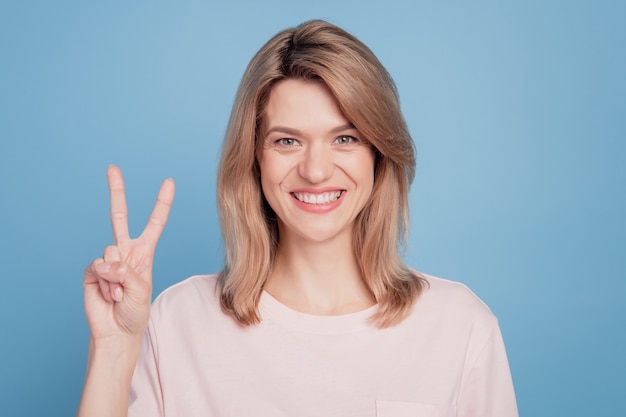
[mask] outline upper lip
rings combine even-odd
[[[337,200],[340,196],[345,190],[336,188],[326,188],[322,189],[299,189],[290,192],[298,200],[303,201],[307,203],[318,203],[316,204],[327,203]]]
[[[293,189],[289,192],[294,193],[301,193],[316,194],[320,194],[328,192],[335,192],[339,191],[341,192],[346,190],[344,188],[334,187],[325,187],[323,188],[301,188]]]

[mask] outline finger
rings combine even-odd
[[[119,250],[118,246],[114,245],[109,245],[104,249],[103,254],[103,260],[108,263],[117,262],[121,261],[122,260],[120,251]]]
[[[111,286],[109,282],[103,279],[99,279],[98,282],[99,287],[101,294],[106,301],[110,302],[114,301],[113,300],[111,293]]]
[[[108,167],[107,174],[110,196],[110,215],[112,224],[114,243],[116,244],[123,243],[129,240],[128,223],[128,212],[125,195],[124,183],[121,171],[118,167],[113,165]]]
[[[97,283],[99,277],[96,271],[96,267],[105,261],[101,258],[97,258],[89,264],[86,268],[84,272],[84,285]]]
[[[135,270],[126,263],[118,259],[120,254],[119,249],[115,246],[110,246],[105,249],[104,258],[95,259],[85,270],[85,285],[92,284],[98,284],[104,297],[109,301],[115,301],[120,302],[128,295],[133,299],[140,302],[149,303],[151,296],[151,282],[143,279],[139,276]],[[102,280],[106,282],[109,287],[107,292],[107,286],[102,284]],[[109,296],[105,296],[108,292]]]
[[[119,302],[123,301],[124,295],[124,290],[122,286],[118,284],[112,284],[111,283],[110,288],[111,294],[110,292],[111,297],[115,302]]]
[[[114,262],[110,264],[106,263],[96,267],[103,279],[108,282],[109,286],[111,299],[115,301],[119,302],[128,297],[129,297],[137,302],[150,303],[151,293],[151,283],[145,281],[138,275],[136,271],[127,264],[123,262]],[[102,272],[104,266],[109,267],[106,273]]]
[[[100,263],[95,267],[96,273],[101,276],[105,276],[106,278],[99,277],[97,280],[98,286],[101,294],[104,299],[109,302],[120,302],[123,300],[124,290],[122,284],[119,282],[120,278],[115,272],[111,273],[111,269],[120,266],[119,262],[111,264],[105,263]]]
[[[107,289],[107,295],[105,298],[109,301],[115,301],[120,302],[123,298],[123,287],[118,283],[113,282],[109,282],[103,283],[101,279],[100,282],[101,290]],[[104,261],[109,264],[120,262],[122,261],[121,254],[117,246],[109,246],[105,248],[103,256]]]
[[[110,265],[105,263],[102,258],[98,258],[91,263],[85,270],[84,282],[85,288],[90,286],[97,285],[100,294],[106,301],[111,302],[112,300],[110,286],[107,280],[101,277],[103,275],[107,275]]]
[[[167,221],[174,197],[175,191],[175,186],[174,182],[171,178],[165,180],[162,184],[153,210],[150,216],[148,223],[143,231],[142,236],[155,247]]]

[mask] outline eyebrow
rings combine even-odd
[[[272,133],[284,133],[290,135],[298,136],[301,135],[301,131],[297,129],[283,126],[276,126],[271,128],[266,131],[265,136],[267,136]],[[338,126],[330,130],[329,133],[333,134],[348,130],[356,130],[355,126],[351,122],[343,125]]]

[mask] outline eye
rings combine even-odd
[[[279,145],[289,147],[297,145],[299,143],[296,139],[292,138],[281,138],[275,141],[275,143]]]
[[[343,135],[336,138],[335,141],[337,144],[344,145],[352,143],[357,143],[359,140],[356,138],[352,136],[347,135]]]

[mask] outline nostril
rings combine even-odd
[[[332,173],[333,162],[323,154],[321,155],[317,153],[313,154],[311,153],[301,162],[299,171],[300,175],[312,183],[319,183],[329,178]]]

